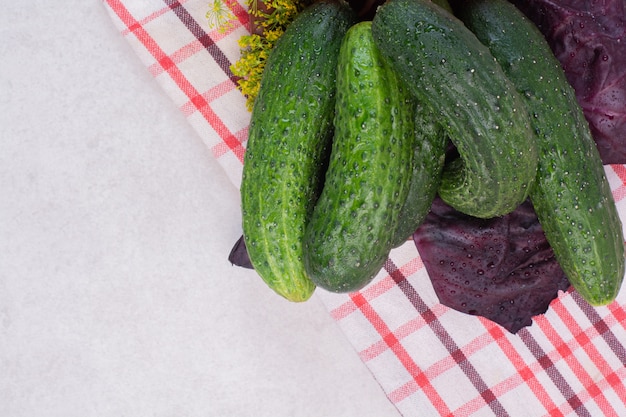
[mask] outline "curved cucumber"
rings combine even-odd
[[[269,287],[290,301],[306,301],[314,291],[315,286],[304,270],[302,241],[305,228],[320,190],[333,131],[332,122],[334,116],[336,65],[342,39],[348,29],[355,21],[355,15],[344,2],[328,0],[318,2],[308,7],[297,16],[277,42],[271,52],[265,67],[259,92],[252,111],[248,142],[244,161],[241,191],[244,239],[252,265]]]
[[[441,175],[445,161],[445,152],[448,139],[437,117],[432,110],[422,105],[417,105],[415,123],[416,135],[409,192],[401,210],[393,243],[395,248],[409,239],[428,214],[441,182]],[[447,0],[433,0],[433,3],[452,13],[452,8]]]
[[[350,28],[343,41],[340,51],[337,74],[337,95],[335,125],[335,136],[324,186],[305,233],[305,267],[312,281],[321,287],[333,292],[354,292],[366,285],[384,265],[391,248],[400,210],[408,192],[414,140],[414,113],[413,98],[390,67],[383,61],[371,35],[371,22],[364,21]]]
[[[537,149],[532,137],[528,114],[520,96],[486,47],[457,19],[444,9],[427,0],[390,0],[380,6],[374,19],[372,29],[375,41],[381,51],[421,102],[432,107],[444,122],[447,133],[459,151],[460,158],[445,166],[439,193],[442,199],[457,210],[476,217],[488,218],[509,213],[525,200],[536,176],[537,160]]]
[[[504,0],[471,0],[460,3],[456,11],[466,24],[492,52],[524,98],[532,116],[532,123],[540,150],[537,184],[531,189],[530,198],[543,229],[558,261],[572,285],[591,305],[602,305],[611,302],[619,291],[624,275],[624,240],[621,223],[598,151],[573,89],[567,82],[561,66],[538,29],[513,5]]]

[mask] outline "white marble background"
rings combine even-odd
[[[243,416],[264,417],[394,416],[398,414],[317,298],[303,304],[289,304],[271,293],[253,272],[231,266],[226,258],[239,233],[239,195],[201,141],[114,28],[100,0],[62,2],[29,0],[4,3],[0,15],[0,417],[143,417]]]

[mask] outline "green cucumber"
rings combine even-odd
[[[624,241],[622,226],[598,151],[573,89],[568,83],[561,66],[541,33],[516,7],[504,0],[471,0],[460,2],[456,12],[465,23],[491,51],[524,98],[529,109],[540,152],[537,182],[531,189],[530,198],[540,222],[557,260],[574,288],[592,305],[604,305],[614,300],[621,286],[624,274]]]
[[[378,9],[373,21],[372,30],[375,41],[385,57],[402,77],[419,101],[430,106],[440,116],[450,140],[457,146],[460,157],[445,166],[439,191],[440,197],[451,206],[464,213],[481,218],[489,218],[505,214],[513,210],[526,199],[536,176],[537,160],[537,148],[532,136],[529,119],[522,99],[486,47],[452,14],[428,0],[389,0]]]
[[[400,213],[393,243],[394,247],[398,246],[410,238],[428,214],[439,187],[445,160],[445,153],[448,140],[446,135],[433,112],[421,105],[417,105],[415,113],[415,129],[416,135],[415,140],[409,191]]]
[[[412,164],[412,171],[409,191],[400,213],[393,244],[394,248],[409,240],[429,212],[431,206],[441,182],[441,174],[444,166],[446,146],[448,139],[438,119],[431,109],[418,104],[415,118],[416,139]],[[433,0],[433,2],[452,14],[452,8],[447,0]]]
[[[390,252],[400,210],[408,192],[414,141],[414,99],[392,69],[383,60],[371,36],[371,22],[365,21],[351,27],[342,42],[337,70],[337,94],[335,123],[335,135],[323,189],[305,232],[305,267],[312,281],[318,286],[332,292],[348,292],[355,291],[367,285],[383,266]]]
[[[278,294],[291,301],[306,301],[316,289],[314,283],[308,278],[303,265],[303,239],[304,231],[321,188],[333,132],[336,68],[340,44],[347,30],[356,20],[354,13],[344,1],[323,0],[310,5],[294,19],[271,51],[263,73],[259,92],[252,111],[242,177],[241,192],[244,239],[252,265],[268,286]]]

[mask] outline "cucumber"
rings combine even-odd
[[[548,241],[552,247],[556,258],[574,288],[592,305],[604,305],[614,300],[621,286],[624,274],[624,241],[622,226],[597,148],[573,89],[568,83],[562,68],[539,30],[516,7],[504,0],[472,0],[460,2],[455,12],[491,51],[524,98],[532,116],[532,123],[540,152],[537,181],[530,191],[530,198]]]
[[[528,114],[520,96],[486,47],[452,14],[428,0],[390,0],[380,6],[373,20],[372,29],[374,39],[382,53],[404,80],[420,102],[430,106],[442,121],[450,139],[457,147],[460,157],[444,166],[439,194],[444,201],[459,211],[479,218],[490,218],[511,212],[526,199],[536,176],[537,160],[537,148],[532,136]]]
[[[342,42],[337,69],[337,94],[334,139],[324,186],[305,232],[305,267],[312,281],[318,286],[332,292],[353,292],[367,285],[383,266],[390,252],[399,213],[408,193],[414,140],[414,99],[392,69],[383,60],[371,36],[371,22],[363,21],[350,28]]]
[[[332,139],[335,98],[336,65],[341,42],[347,30],[357,20],[354,14],[344,1],[323,0],[310,5],[293,20],[271,51],[263,73],[259,92],[252,111],[242,176],[241,193],[244,240],[254,269],[271,289],[288,300],[296,302],[308,300],[315,289],[315,285],[307,276],[303,263],[303,237],[305,228],[320,191]]]
[[[418,104],[415,118],[416,139],[412,164],[412,171],[409,192],[400,212],[397,226],[392,245],[394,247],[400,246],[408,240],[423,221],[428,213],[441,182],[441,174],[445,160],[445,152],[448,139],[441,126],[437,121],[438,119],[431,109]],[[433,2],[452,14],[451,6],[447,0],[433,0]]]
[[[408,194],[400,212],[397,226],[392,245],[396,247],[408,240],[425,218],[428,213],[439,188],[441,177],[441,173],[444,167],[446,146],[449,141],[440,124],[436,122],[437,118],[429,109],[418,104],[415,113],[415,140],[410,183]]]

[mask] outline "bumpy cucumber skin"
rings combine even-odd
[[[622,226],[598,151],[573,89],[567,82],[561,66],[540,32],[516,7],[504,0],[465,0],[457,6],[457,13],[466,24],[491,51],[523,96],[533,117],[532,122],[539,145],[540,155],[537,182],[531,189],[530,198],[543,229],[558,261],[573,287],[592,305],[603,305],[613,301],[620,289],[624,274],[624,240]]]
[[[315,290],[315,285],[307,276],[303,263],[303,235],[315,202],[320,192],[333,132],[332,122],[334,115],[336,68],[339,50],[343,36],[357,18],[345,2],[328,0],[315,3],[302,11],[288,27],[271,52],[265,67],[260,89],[252,111],[242,177],[241,191],[244,238],[250,259],[256,271],[271,289],[288,300],[296,302],[306,301]]]
[[[408,194],[400,212],[398,224],[392,244],[395,248],[408,240],[423,221],[428,213],[435,197],[440,184],[442,171],[444,166],[446,147],[448,139],[440,124],[437,122],[437,118],[430,109],[418,104],[415,111],[415,141],[412,162],[412,170]]]
[[[335,132],[329,164],[323,189],[305,233],[305,267],[311,279],[320,287],[332,292],[352,292],[360,289],[370,282],[383,266],[390,252],[399,212],[408,192],[414,139],[414,123],[413,98],[390,67],[383,61],[371,37],[371,22],[364,21],[350,28],[343,41],[338,61]]]
[[[444,167],[439,193],[442,199],[457,210],[476,217],[487,218],[505,214],[513,210],[527,198],[530,186],[536,177],[537,149],[532,137],[528,114],[518,93],[495,61],[489,50],[457,19],[448,12],[427,0],[389,0],[379,8],[373,20],[372,32],[378,47],[410,87],[420,101],[431,106],[444,122],[447,133],[459,151],[461,157]]]
[[[424,220],[429,211],[441,182],[441,175],[445,161],[445,152],[448,139],[432,110],[422,105],[417,105],[415,113],[415,122],[416,138],[412,163],[412,171],[409,192],[399,215],[398,224],[392,245],[396,247],[406,242]],[[448,12],[453,13],[452,8],[447,0],[433,0],[433,2]]]

